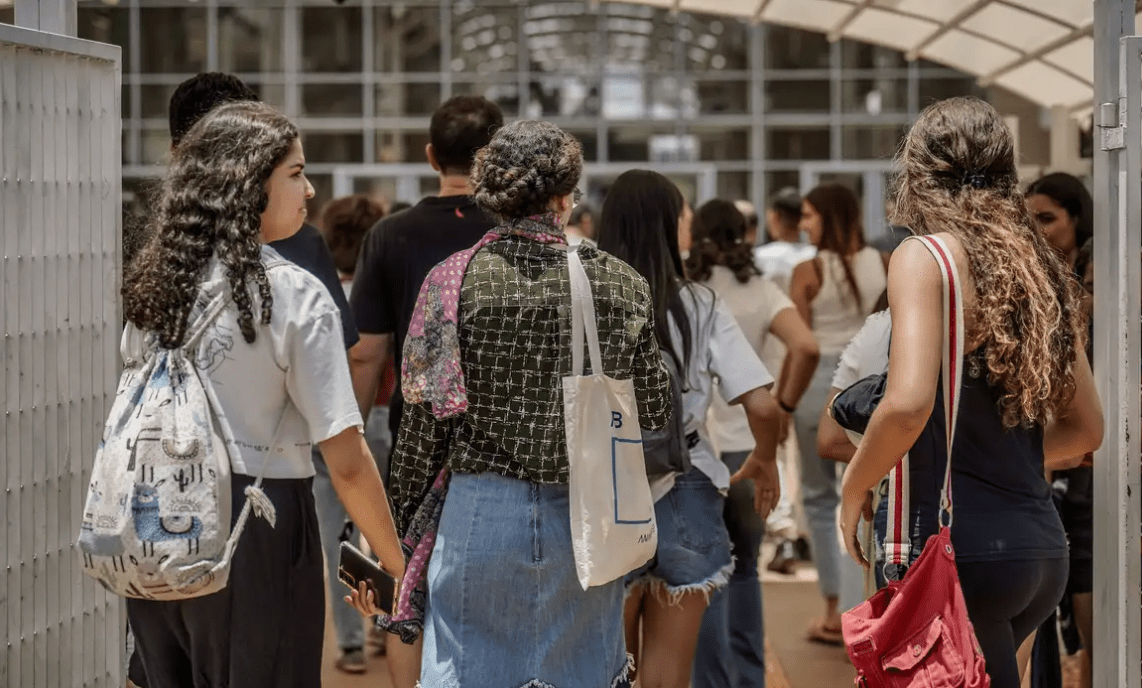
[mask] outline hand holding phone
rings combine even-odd
[[[348,542],[341,543],[338,577],[340,581],[353,590],[359,590],[359,586],[362,582],[372,594],[374,605],[384,613],[390,615],[394,612],[397,595],[397,581],[392,575],[385,571],[374,561]]]

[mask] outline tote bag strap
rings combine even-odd
[[[581,377],[584,373],[583,347],[585,335],[591,361],[592,373],[596,375],[604,374],[600,347],[598,337],[596,316],[591,287],[577,248],[567,251],[571,290],[572,318],[572,375]]]
[[[926,236],[919,238],[932,254],[940,268],[944,284],[943,317],[945,336],[943,346],[942,380],[944,399],[946,446],[946,464],[943,488],[941,496],[939,520],[942,526],[950,528],[953,520],[952,459],[962,385],[964,342],[964,322],[962,293],[959,275],[953,254],[944,241],[934,236]],[[945,524],[944,513],[948,517]]]
[[[952,522],[952,495],[951,462],[953,442],[958,418],[959,401],[962,379],[962,363],[964,343],[963,310],[959,277],[953,254],[942,240],[935,236],[909,237],[921,242],[932,254],[940,268],[943,280],[943,316],[942,381],[947,442],[946,451],[947,458],[941,498],[939,519],[942,526],[950,527]],[[885,541],[885,577],[890,580],[901,580],[909,562],[911,547],[909,532],[906,525],[910,502],[910,481],[907,454],[889,473],[888,508],[888,526]]]

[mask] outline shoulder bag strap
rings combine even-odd
[[[568,265],[570,278],[572,310],[572,376],[582,376],[584,371],[583,348],[584,334],[587,340],[593,375],[604,375],[592,290],[577,248],[568,251]]]
[[[959,276],[953,254],[944,241],[934,236],[925,236],[920,239],[932,254],[940,268],[944,284],[943,317],[945,334],[943,352],[942,381],[945,405],[946,453],[947,457],[939,518],[941,526],[951,528],[953,513],[951,466],[962,384],[964,341],[964,322],[962,294]],[[946,524],[944,520],[945,512],[947,516]]]

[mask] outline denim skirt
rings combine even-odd
[[[542,485],[489,473],[476,474],[453,473],[428,571],[428,594],[420,684],[425,688],[626,688],[628,667],[622,620],[624,592],[622,579],[583,591],[575,573],[570,528],[569,494],[567,485]]]

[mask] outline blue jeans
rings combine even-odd
[[[342,600],[348,589],[339,581],[337,572],[340,555],[341,534],[345,531],[348,516],[333,487],[327,466],[317,446],[312,450],[315,473],[313,488],[321,542],[326,561],[329,595],[338,646],[343,650],[363,648],[364,638],[362,619],[359,613]],[[378,463],[388,460],[389,433],[387,419],[387,407],[375,407],[371,413],[366,432],[366,440]]]
[[[754,511],[752,484],[741,483],[730,488],[724,510],[724,518],[732,545],[734,568],[728,585],[712,594],[700,630],[694,663],[692,684],[701,688],[764,688],[766,675],[764,647],[764,622],[761,589],[758,575],[759,551],[766,525]],[[749,452],[729,452],[721,457],[732,473],[737,471],[749,456]]]
[[[863,601],[864,570],[841,549],[838,537],[837,509],[840,502],[840,482],[844,465],[821,457],[817,454],[817,436],[820,414],[829,401],[828,397],[839,356],[823,356],[808,389],[802,398],[795,416],[795,425],[801,452],[801,482],[803,503],[812,538],[813,559],[817,568],[819,586],[822,596],[839,598],[841,612],[850,609]]]
[[[623,627],[623,579],[583,590],[577,579],[571,537],[568,485],[538,484],[489,473],[453,473],[428,571],[428,594],[420,681],[424,688],[516,688],[527,686],[626,688],[628,664]]]

